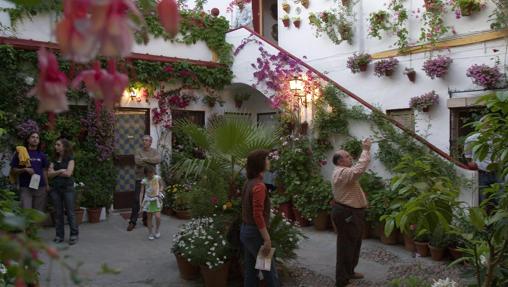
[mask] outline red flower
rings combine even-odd
[[[179,29],[180,17],[177,4],[175,0],[161,0],[157,6],[157,13],[161,24],[170,37],[175,37],[178,33]]]
[[[67,89],[67,78],[65,74],[59,70],[58,63],[54,54],[43,48],[38,51],[39,78],[36,85],[28,94],[30,96],[36,96],[39,102],[38,111],[39,113],[46,112],[53,112],[57,113],[69,110],[68,109],[68,104],[66,95]]]
[[[84,81],[86,87],[93,95],[97,100],[103,100],[106,107],[110,109],[114,106],[115,103],[119,101],[124,91],[128,84],[128,76],[117,72],[114,61],[110,61],[108,64],[108,70],[102,69],[97,61],[93,70],[86,70],[80,73],[74,80],[72,84],[74,88],[78,87],[81,81]]]

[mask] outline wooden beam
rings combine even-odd
[[[456,38],[439,42],[433,47],[429,44],[426,44],[409,47],[406,52],[402,53],[398,49],[394,49],[375,53],[372,56],[373,59],[381,59],[390,57],[401,56],[410,54],[414,54],[426,52],[435,49],[444,49],[463,46],[479,43],[496,40],[501,38],[508,37],[508,29],[503,30],[483,32],[471,35],[463,36]]]

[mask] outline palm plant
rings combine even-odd
[[[188,178],[196,179],[198,181],[206,181],[211,182],[215,179],[220,178],[226,179],[230,187],[230,197],[237,187],[235,183],[242,172],[244,168],[248,154],[254,150],[263,149],[271,149],[275,144],[279,137],[270,132],[262,126],[256,126],[249,122],[236,119],[219,118],[209,123],[206,129],[201,128],[187,121],[183,121],[177,122],[175,128],[184,133],[205,155],[203,158],[191,158],[182,159],[176,163],[172,169],[178,175]]]

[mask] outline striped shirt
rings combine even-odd
[[[335,201],[340,204],[355,208],[366,208],[368,204],[365,194],[363,191],[358,179],[366,170],[370,162],[370,151],[363,150],[358,162],[354,166],[350,167],[337,166],[332,175],[332,190]]]

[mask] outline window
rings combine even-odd
[[[465,140],[467,137],[467,135],[473,131],[473,127],[470,126],[469,123],[479,120],[484,114],[486,110],[482,107],[465,107],[463,108],[454,108],[450,109],[450,152],[453,157],[462,161],[465,162],[465,158],[463,157],[464,145]]]
[[[224,118],[229,119],[235,119],[242,120],[250,122],[251,120],[251,114],[249,113],[243,113],[229,112],[225,112],[224,114]]]
[[[387,115],[396,121],[412,131],[415,131],[415,122],[414,113],[412,109],[398,109],[394,110],[388,110],[386,111]]]
[[[265,128],[270,129],[274,131],[277,127],[278,123],[277,114],[276,112],[270,112],[268,113],[258,113],[257,116],[257,124],[259,125],[263,125]]]

